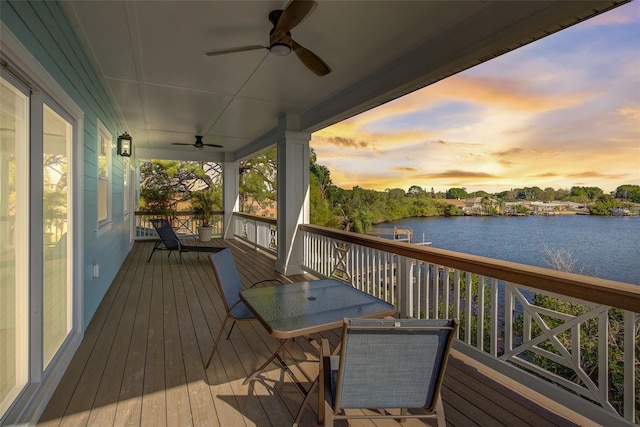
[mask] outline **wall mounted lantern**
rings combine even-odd
[[[126,157],[131,157],[132,141],[132,137],[126,132],[119,136],[117,142],[117,151],[118,155]]]

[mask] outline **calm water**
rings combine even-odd
[[[432,242],[434,247],[537,266],[549,267],[543,260],[545,247],[569,251],[577,261],[576,272],[628,283],[640,284],[640,217],[609,217],[570,215],[552,217],[533,216],[521,217],[488,217],[416,218],[401,220],[379,225],[378,227],[411,227],[414,232],[413,240],[419,242],[423,240]]]

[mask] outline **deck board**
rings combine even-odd
[[[272,426],[291,425],[302,401],[302,394],[290,376],[273,364],[251,384],[243,384],[246,377],[277,348],[279,342],[271,337],[258,322],[243,322],[235,326],[229,340],[224,335],[209,368],[205,371],[204,366],[225,316],[224,307],[206,254],[184,254],[182,264],[176,254],[156,253],[147,264],[153,242],[137,242],[123,264],[97,310],[72,361],[39,421],[41,426]],[[568,426],[589,423],[538,396],[533,397],[524,387],[499,380],[485,368],[480,368],[467,358],[453,351],[443,388],[443,395],[448,426]],[[244,285],[248,286],[261,279],[278,278],[285,282],[314,280],[309,274],[285,277],[274,271],[274,258],[241,242],[216,240],[211,245],[231,247]],[[297,380],[308,388],[318,369],[316,349],[304,339],[297,339],[287,345],[287,361]],[[391,427],[401,425],[392,420],[355,420],[348,423],[341,421],[335,425]],[[316,391],[304,411],[301,425],[316,426]],[[321,334],[335,346],[340,340],[340,329]],[[408,419],[405,425],[411,427],[425,425],[421,420]]]

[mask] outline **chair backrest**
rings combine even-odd
[[[425,408],[429,411],[433,411],[437,401],[452,340],[457,330],[457,322],[453,320],[401,319],[345,319],[340,360],[336,383],[334,409],[357,408]]]
[[[217,282],[224,297],[225,309],[229,312],[232,307],[240,301],[239,292],[244,289],[236,267],[233,255],[228,247],[216,253],[209,255],[209,260],[213,267]]]
[[[151,219],[150,221],[154,227],[158,235],[162,241],[165,247],[170,250],[179,250],[179,242],[178,238],[170,224],[166,219]]]

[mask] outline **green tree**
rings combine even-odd
[[[640,203],[640,185],[622,185],[617,188],[615,192],[615,197],[625,202]]]
[[[541,201],[550,202],[556,200],[556,192],[553,188],[549,187],[546,187],[541,195]]]
[[[327,199],[327,191],[333,184],[331,178],[329,169],[326,167],[317,163],[317,157],[315,151],[311,148],[310,159],[310,173],[315,179],[315,184],[319,187],[320,194],[323,199]]]
[[[447,205],[444,208],[444,216],[459,216],[463,215],[463,211],[460,210],[457,206],[449,204],[445,204]]]
[[[543,190],[536,186],[532,187],[523,187],[525,188],[515,190],[516,192],[516,199],[523,200],[529,200],[531,201],[542,200],[544,194]]]
[[[212,213],[217,210],[222,210],[222,195],[221,188],[218,186],[217,188],[200,190],[191,192],[191,205],[202,222],[202,226],[206,227],[210,226]]]
[[[600,215],[607,216],[611,215],[614,209],[622,207],[622,203],[616,200],[613,196],[609,195],[602,195],[596,200],[594,204],[588,206],[589,212],[593,215]]]
[[[394,199],[399,200],[405,197],[407,193],[402,189],[398,188],[393,188],[395,189],[386,189],[385,191],[387,194],[388,199]]]
[[[208,189],[221,193],[221,179],[222,169],[219,164],[212,162],[190,162],[154,160],[140,163],[140,205],[143,210],[152,212],[171,220],[174,215],[179,202],[186,202],[190,200],[192,191],[204,189]]]
[[[241,161],[239,170],[240,174],[240,182],[239,186],[240,198],[240,210],[244,212],[248,212],[252,211],[253,203],[256,203],[260,208],[264,209],[277,200],[277,151],[275,147],[254,157],[249,160]]]
[[[570,191],[570,198],[574,201],[580,203],[587,203],[595,200],[599,197],[603,195],[603,191],[597,187],[587,187],[573,186]]]
[[[501,203],[494,199],[489,196],[484,196],[482,199],[481,204],[485,213],[493,216],[498,215],[501,209]]]
[[[427,195],[426,191],[422,188],[416,185],[412,185],[408,190],[406,194],[414,197],[424,197]],[[432,195],[433,193],[433,187],[432,189]]]
[[[450,188],[446,193],[446,198],[449,199],[457,199],[461,200],[465,199],[469,197],[464,187],[460,188]]]

